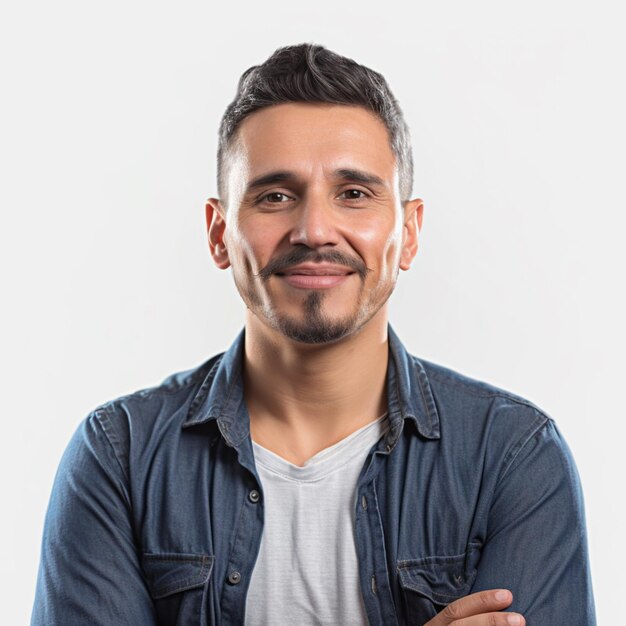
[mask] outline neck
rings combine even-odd
[[[291,451],[300,450],[291,456],[305,458],[341,439],[360,427],[374,420],[386,411],[386,377],[388,356],[387,311],[384,305],[373,318],[355,334],[331,344],[313,345],[296,342],[269,328],[248,310],[246,322],[244,367],[244,391],[250,417],[252,437],[259,443],[285,456],[281,439]]]

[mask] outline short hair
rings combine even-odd
[[[336,104],[361,106],[374,113],[385,125],[388,131],[391,147],[397,161],[401,199],[408,200],[411,194],[413,181],[413,161],[410,134],[401,110],[384,77],[379,73],[348,58],[335,53],[319,45],[307,43],[279,48],[261,65],[251,67],[243,73],[239,81],[236,96],[226,109],[220,124],[217,160],[217,181],[219,194],[224,198],[226,171],[225,160],[239,125],[247,116],[260,109],[278,104],[299,102]]]

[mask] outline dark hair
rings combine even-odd
[[[225,173],[224,161],[228,149],[239,125],[250,114],[260,109],[281,103],[302,102],[340,104],[361,106],[371,111],[379,117],[388,129],[391,147],[397,159],[401,197],[403,201],[410,197],[413,179],[413,162],[409,130],[398,104],[382,75],[346,57],[341,56],[321,46],[312,44],[302,44],[278,48],[263,64],[251,67],[242,74],[235,98],[227,108],[222,119],[219,131],[217,174],[218,190],[223,197]]]

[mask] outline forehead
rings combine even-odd
[[[248,116],[238,128],[234,159],[240,161],[239,176],[251,177],[273,170],[290,170],[305,176],[320,172],[331,172],[341,168],[366,169],[391,182],[396,176],[396,160],[389,141],[389,134],[385,125],[375,114],[359,106],[355,106],[309,103],[290,103],[266,107]]]

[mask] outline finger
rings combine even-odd
[[[465,618],[452,622],[450,626],[525,626],[525,620],[520,614],[499,612],[495,613],[486,613]]]
[[[434,618],[428,622],[428,626],[447,626],[458,620],[501,610],[509,606],[512,601],[512,593],[504,588],[497,590],[490,590],[474,593],[460,599],[450,604],[440,613]]]

